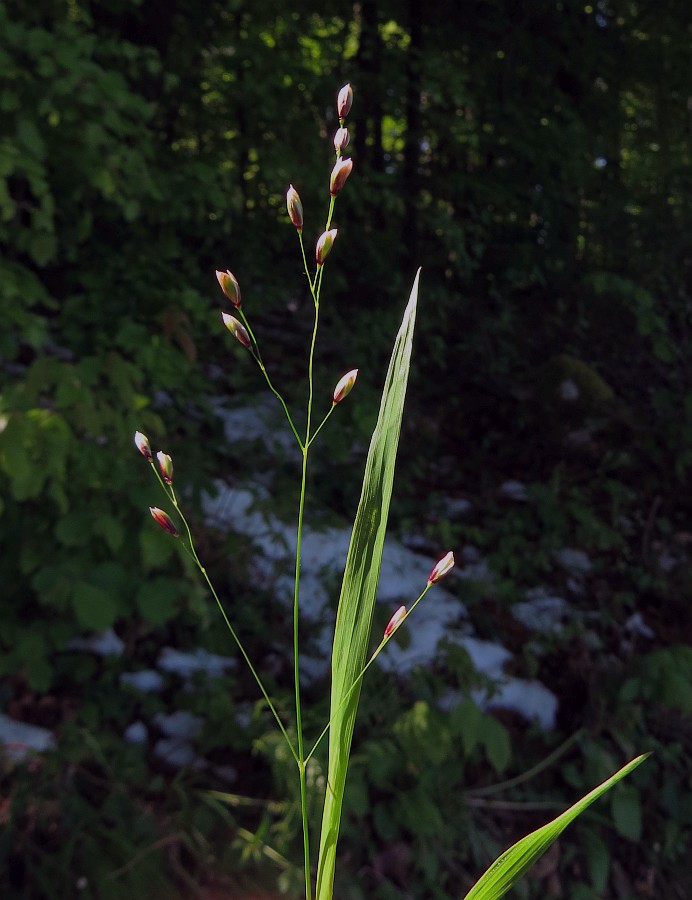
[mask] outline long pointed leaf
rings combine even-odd
[[[649,754],[643,754],[634,759],[556,818],[520,840],[501,855],[485,873],[466,896],[463,900],[497,900],[509,890],[551,845],[568,825],[592,803],[645,760]]]
[[[352,533],[337,612],[332,657],[331,711],[334,716],[330,729],[328,779],[321,831],[316,894],[317,900],[331,900],[341,811],[352,738],[361,686],[355,688],[345,704],[344,699],[364,666],[370,633],[392,491],[395,464],[409,371],[418,292],[420,269],[416,276],[401,326],[396,339],[385,382],[378,419],[370,444],[361,495]]]

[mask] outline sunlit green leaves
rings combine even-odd
[[[519,880],[551,845],[574,819],[603,794],[615,785],[647,758],[648,754],[637,757],[555,819],[520,840],[499,857],[464,898],[464,900],[498,900]]]
[[[325,799],[319,855],[316,894],[318,900],[330,900],[335,869],[336,851],[351,743],[361,685],[350,692],[365,663],[393,485],[394,471],[410,364],[418,295],[419,273],[416,277],[395,344],[386,378],[377,422],[368,453],[361,496],[353,528],[339,602],[332,655],[332,687],[331,706],[333,718],[329,736],[328,788]]]

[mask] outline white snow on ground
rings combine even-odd
[[[429,665],[436,657],[442,638],[453,639],[465,646],[479,672],[499,682],[492,699],[483,701],[483,705],[510,707],[530,720],[537,719],[546,729],[554,726],[557,701],[553,694],[540,683],[506,678],[502,668],[512,655],[502,645],[459,634],[458,625],[467,615],[462,602],[442,586],[436,586],[426,596],[407,623],[405,635],[390,642],[378,660],[379,666],[393,673],[405,673],[417,665]],[[267,578],[273,592],[288,606],[292,605],[293,593],[292,565],[295,552],[295,525],[282,522],[272,515],[264,488],[231,487],[218,480],[216,496],[205,498],[204,507],[208,519],[220,528],[228,528],[252,536],[256,549],[254,564],[257,573]],[[304,684],[328,674],[333,626],[329,592],[325,584],[325,576],[337,596],[340,584],[339,576],[347,554],[351,527],[315,531],[306,526],[302,546],[301,587],[301,613],[310,626],[314,651],[301,659],[301,674]],[[377,601],[388,605],[392,613],[402,604],[409,606],[424,587],[431,569],[437,561],[415,552],[389,537],[385,544]],[[486,560],[472,547],[464,547],[458,565],[448,578],[488,583],[492,577]],[[285,573],[276,575],[279,568],[285,568]]]
[[[23,760],[33,752],[40,753],[53,749],[55,745],[55,739],[51,732],[47,729],[14,720],[0,712],[0,744],[3,744],[2,755],[13,761]]]
[[[164,679],[160,672],[153,670],[140,670],[135,672],[129,672],[121,674],[120,679],[121,683],[125,684],[138,690],[144,692],[159,692],[164,686]]]
[[[404,638],[391,641],[377,662],[387,671],[403,673],[415,665],[428,665],[435,659],[441,638],[452,638],[465,646],[477,670],[499,683],[491,704],[514,708],[528,719],[537,718],[547,729],[553,725],[558,702],[552,693],[540,683],[506,678],[503,669],[512,654],[503,646],[458,633],[458,627],[467,615],[461,600],[441,586],[433,588],[408,621]],[[256,548],[255,569],[258,577],[267,578],[267,585],[289,608],[293,598],[292,564],[295,553],[295,523],[283,523],[271,513],[271,493],[264,487],[243,485],[232,487],[220,480],[216,482],[217,495],[204,500],[205,515],[213,524],[252,536]],[[314,649],[311,656],[303,655],[301,673],[305,683],[328,673],[335,605],[351,533],[350,526],[319,531],[305,527],[302,546],[301,587],[301,614],[310,625]],[[377,601],[388,606],[392,613],[402,604],[409,606],[423,588],[436,559],[429,559],[389,537],[385,544]],[[228,442],[261,440],[265,445],[290,448],[294,440],[277,404],[266,398],[234,411],[218,405]],[[486,559],[474,548],[467,545],[459,554],[459,564],[449,578],[490,584],[493,578]],[[528,499],[526,487],[519,481],[508,481],[499,490],[506,498],[521,502]],[[463,500],[453,512],[463,514],[471,507]],[[549,618],[549,604],[543,603],[543,616]],[[574,558],[561,558],[560,563],[574,563]]]
[[[560,630],[564,621],[568,618],[570,611],[569,605],[565,599],[559,596],[551,594],[547,588],[537,587],[526,592],[526,601],[514,605],[511,611],[513,616],[524,625],[529,628],[543,632],[555,632]]]
[[[154,746],[154,754],[164,761],[177,767],[192,766],[199,768],[205,765],[204,761],[197,757],[192,741],[201,733],[204,723],[202,718],[184,710],[180,710],[170,714],[158,713],[154,716],[153,722],[160,729],[164,736],[159,739]]]
[[[181,651],[170,647],[164,647],[160,652],[157,662],[158,669],[167,672],[175,673],[184,677],[189,678],[199,671],[211,678],[219,677],[228,669],[236,665],[236,659],[211,653],[200,647],[192,652]]]
[[[519,712],[529,720],[537,720],[544,729],[549,730],[555,727],[558,704],[557,699],[551,691],[538,681],[512,678],[504,682],[500,682],[495,693],[487,702],[481,704],[492,710],[494,707],[508,708]]]
[[[113,655],[118,656],[122,654],[124,649],[124,643],[117,635],[113,629],[110,628],[102,632],[93,634],[86,637],[72,639],[69,644],[69,649],[76,650],[80,650],[103,656],[108,656]]]

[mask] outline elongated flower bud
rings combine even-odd
[[[337,112],[340,120],[345,119],[351,108],[353,100],[353,91],[349,82],[339,90],[337,101]]]
[[[337,229],[331,229],[321,235],[316,244],[316,261],[318,266],[323,265],[326,258],[330,251],[337,236]]]
[[[162,509],[155,507],[150,507],[149,510],[152,516],[159,526],[173,536],[178,538],[178,532],[171,518]]]
[[[242,345],[248,349],[251,345],[251,341],[248,333],[242,323],[232,316],[226,313],[222,313],[222,319],[225,326]]]
[[[241,294],[238,281],[232,273],[228,269],[225,273],[216,269],[216,276],[224,294],[228,298],[235,308],[240,308],[241,304]]]
[[[394,614],[387,625],[384,631],[384,638],[388,638],[400,625],[407,615],[407,611],[405,606],[401,606]]]
[[[134,441],[136,446],[139,451],[147,460],[152,461],[152,452],[148,438],[143,433],[136,431],[134,437]]]
[[[428,585],[434,584],[448,574],[455,564],[454,556],[452,551],[450,551],[441,559],[440,559],[433,569],[428,579]]]
[[[337,154],[340,154],[348,145],[350,141],[350,135],[348,129],[344,127],[340,127],[336,132],[334,136],[334,147]]]
[[[351,158],[338,158],[332,171],[330,179],[330,194],[335,197],[342,189],[353,168],[353,162]]]
[[[293,224],[299,233],[303,230],[303,207],[297,190],[290,184],[289,189],[286,196],[288,214]]]
[[[173,465],[171,456],[160,451],[157,454],[157,459],[164,482],[169,485],[172,484],[173,476]]]
[[[333,403],[336,404],[340,402],[351,392],[355,383],[358,373],[358,369],[354,369],[345,374],[339,381],[334,389],[333,398]]]

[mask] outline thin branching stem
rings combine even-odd
[[[150,460],[151,465],[165,493],[172,503],[186,530],[189,546],[181,540],[181,546],[194,562],[205,580],[210,591],[220,611],[224,621],[260,690],[282,733],[296,762],[298,763],[298,756],[292,742],[280,717],[265,688],[263,683],[252,662],[243,644],[232,625],[211,580],[196,551],[190,527],[180,507],[173,486],[165,484],[154,462]]]
[[[258,343],[247,319],[241,307],[238,311],[244,324],[247,329],[252,342],[250,349],[251,354],[258,364],[272,393],[277,397],[283,408],[287,419],[292,431],[301,450],[303,449],[303,443],[295,426],[284,398],[274,386],[263,362],[261,356]]]
[[[309,447],[313,442],[331,415],[337,405],[334,402],[320,424],[314,432],[310,438],[307,445]]]

